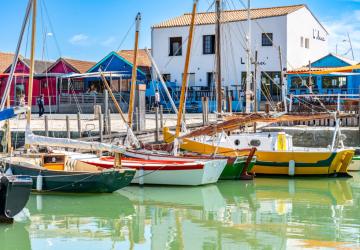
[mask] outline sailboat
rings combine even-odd
[[[118,160],[115,161],[114,168],[107,170],[99,169],[90,165],[78,163],[71,164],[67,157],[64,153],[54,153],[50,150],[46,153],[38,153],[34,154],[28,153],[18,153],[1,159],[6,169],[16,175],[27,175],[31,177],[33,182],[32,188],[40,192],[48,192],[52,191],[59,192],[79,192],[102,193],[110,193],[129,185],[135,174],[134,170],[121,168],[121,157],[118,155],[124,152],[124,148],[122,147],[100,143],[91,143],[78,141],[69,139],[53,138],[34,135],[30,128],[31,117],[32,95],[34,71],[35,45],[37,0],[29,0],[27,14],[23,26],[25,28],[29,14],[32,8],[32,23],[31,48],[28,99],[27,118],[27,124],[25,134],[25,144],[27,151],[33,146],[62,147],[89,150],[107,151],[115,153]],[[17,62],[17,55],[12,66],[12,75]],[[5,89],[9,90],[11,83],[10,77]],[[19,39],[22,41],[23,31]],[[18,45],[18,53],[20,47]]]
[[[206,161],[213,164],[215,160],[226,161],[226,165],[224,169],[221,173],[220,179],[250,179],[253,177],[247,173],[255,164],[254,149],[247,149],[247,148],[235,156],[232,157],[216,155],[217,154],[200,155],[185,153],[180,153],[180,155],[175,156],[170,154],[169,152],[140,149],[135,150],[127,149],[125,156],[135,158],[146,160],[159,161],[159,160],[181,162],[188,164],[189,162],[200,161]],[[194,1],[192,16],[192,24],[189,30],[189,34],[187,54],[187,58],[185,63],[184,74],[182,85],[182,95],[179,110],[177,108],[170,94],[154,60],[148,50],[146,50],[159,79],[165,90],[174,111],[178,116],[178,128],[187,129],[182,118],[185,95],[187,84],[187,74],[189,65],[192,40],[194,29],[194,25],[197,5],[197,1]],[[103,160],[112,159],[110,158],[103,158]],[[102,80],[106,83],[106,78]],[[102,164],[107,165],[103,161]],[[112,91],[108,89],[110,93]]]
[[[247,101],[246,109],[247,113],[242,117],[231,117],[225,122],[212,126],[201,128],[196,131],[178,136],[179,132],[170,132],[169,128],[164,128],[163,134],[165,142],[170,143],[177,139],[181,149],[192,152],[208,155],[216,154],[235,157],[242,153],[239,150],[245,145],[257,148],[256,155],[256,163],[252,171],[257,174],[293,175],[347,175],[348,167],[354,154],[354,149],[335,148],[335,142],[337,131],[339,131],[339,125],[335,130],[333,142],[331,149],[323,148],[299,148],[293,147],[291,136],[281,133],[275,134],[263,133],[241,134],[226,134],[238,129],[240,125],[244,125],[266,119],[258,114],[249,114],[250,110],[250,71],[251,58],[250,43],[250,1],[248,1],[248,17],[249,33],[247,36],[247,89],[246,97]],[[221,95],[220,90],[221,78],[217,81],[218,89],[218,113],[221,114]],[[219,71],[220,63],[218,54],[218,77],[221,71]],[[277,114],[272,120],[282,116],[284,114]],[[220,53],[220,49],[216,49],[217,53]],[[216,9],[219,17],[219,9]]]

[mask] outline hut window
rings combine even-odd
[[[181,56],[182,54],[182,37],[170,37],[170,41],[169,56]]]
[[[310,42],[309,38],[305,38],[305,48],[309,49],[310,43]]]

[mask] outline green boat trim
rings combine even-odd
[[[241,175],[242,174],[247,161],[247,156],[242,156],[244,157],[239,157],[234,160],[233,158],[229,158],[228,163],[225,167],[219,179],[222,180],[236,180],[240,179]],[[256,161],[256,157],[254,157],[250,163],[247,169],[249,173],[254,168]]]
[[[324,160],[320,160],[320,161],[313,163],[305,163],[297,162],[295,163],[296,167],[326,167],[330,166],[332,162],[336,156],[336,153],[332,153],[330,157]],[[256,161],[256,165],[259,166],[283,167],[287,167],[289,166],[289,162],[274,162],[260,161]]]

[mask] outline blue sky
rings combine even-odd
[[[150,35],[150,29],[151,25],[175,16],[191,11],[192,0],[68,0],[38,0],[38,15],[37,58],[56,59],[60,56],[98,61],[110,51],[118,49],[133,49],[134,29],[126,37],[125,35],[132,25],[137,12],[142,12],[142,31],[140,39],[140,47],[150,47],[151,40]],[[349,32],[354,46],[356,59],[360,61],[360,0],[252,0],[252,6],[257,7],[263,7],[306,3],[314,13],[325,26],[331,34],[330,41],[331,49],[335,51],[335,44],[339,45],[339,54],[344,54],[349,48],[348,42],[342,42],[346,37],[346,33]],[[10,52],[14,51],[25,9],[28,0],[0,0],[1,11],[0,24],[2,30],[0,38],[0,51]],[[207,11],[211,0],[200,0],[199,11]],[[226,0],[240,7],[240,0]],[[49,13],[53,29],[52,31],[49,20],[46,13]],[[28,55],[29,51],[24,48],[22,53]],[[58,40],[59,50],[54,40]],[[24,46],[27,40],[25,36]]]

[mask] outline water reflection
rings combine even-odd
[[[165,249],[275,249],[298,248],[353,249],[359,247],[360,237],[360,175],[356,175],[354,179],[257,179],[252,182],[223,181],[217,185],[193,188],[167,187],[148,187],[142,188],[131,186],[113,195],[95,196],[63,196],[33,195],[28,205],[31,215],[30,221],[26,223],[17,223],[11,226],[0,226],[1,249]]]

